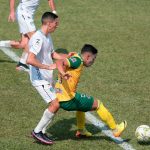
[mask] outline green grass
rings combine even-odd
[[[149,100],[150,96],[149,92],[150,90],[150,53],[149,49],[150,33],[150,17],[149,13],[150,7],[150,1],[146,0],[81,0],[68,0],[64,1],[56,0],[57,11],[60,17],[60,25],[56,32],[52,35],[55,47],[56,48],[66,48],[70,51],[79,51],[84,43],[89,43],[94,45],[99,49],[99,53],[96,62],[91,68],[85,69],[78,88],[78,91],[84,92],[97,98],[101,99],[114,115],[118,123],[124,119],[128,120],[128,128],[121,138],[129,139],[129,143],[137,150],[150,150],[150,145],[142,145],[138,144],[135,138],[134,133],[138,125],[145,124],[150,125],[150,104]],[[0,123],[0,149],[7,150],[35,150],[47,149],[56,150],[72,150],[74,149],[85,150],[89,149],[94,150],[100,149],[109,150],[120,150],[120,147],[104,135],[100,131],[87,122],[87,128],[94,133],[94,138],[78,140],[74,137],[75,131],[75,114],[61,110],[59,111],[50,127],[49,126],[48,132],[58,139],[53,146],[46,146],[39,144],[33,144],[34,140],[28,136],[39,120],[46,106],[40,96],[31,85],[27,74],[25,73],[16,72],[15,67],[16,63],[11,60],[4,54],[0,51]],[[8,1],[1,0],[0,11],[1,9],[0,22],[0,40],[11,39],[19,39],[18,25],[16,24],[6,22],[9,12]],[[43,12],[48,9],[47,2],[42,0],[35,17],[35,22],[38,28],[40,26],[40,18]],[[21,51],[14,50],[20,56]]]

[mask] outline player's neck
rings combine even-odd
[[[47,27],[43,26],[41,27],[41,31],[46,37],[49,33],[47,29]]]

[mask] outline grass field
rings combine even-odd
[[[135,138],[134,133],[138,125],[145,124],[150,125],[150,47],[149,43],[150,39],[150,0],[91,0],[55,0],[57,11],[60,17],[60,25],[56,32],[52,35],[55,47],[56,48],[66,48],[70,51],[79,51],[83,45],[83,44],[88,43],[92,44],[99,49],[99,53],[96,62],[91,68],[85,69],[78,88],[78,91],[87,93],[88,94],[101,99],[114,115],[117,121],[120,122],[125,119],[128,121],[128,127],[122,136],[123,139],[127,139],[129,144],[131,144],[136,150],[150,150],[150,145],[142,145],[138,144]],[[87,128],[95,135],[91,138],[78,140],[74,136],[76,128],[75,114],[72,112],[67,112],[60,110],[48,130],[49,133],[56,137],[56,143],[52,146],[46,146],[35,143],[33,139],[28,136],[39,120],[46,106],[44,102],[35,90],[31,85],[29,79],[28,74],[23,72],[17,72],[15,69],[16,64],[2,52],[0,50],[0,150],[49,150],[47,149],[56,150],[96,150],[100,149],[107,150],[121,150],[121,148],[107,137],[101,133],[101,131],[87,122]],[[19,35],[17,23],[8,23],[7,19],[9,12],[9,3],[5,0],[0,0],[0,40],[15,39],[19,39]],[[46,1],[41,1],[41,4],[36,14],[35,19],[36,26],[40,28],[40,18],[43,12],[49,9]],[[21,54],[21,50],[13,50],[19,55]]]

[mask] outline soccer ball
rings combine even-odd
[[[138,127],[135,132],[135,135],[139,143],[140,142],[149,142],[150,140],[150,127],[147,125],[142,125]]]

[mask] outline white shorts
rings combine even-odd
[[[19,27],[19,30],[21,34],[26,34],[30,32],[36,31],[36,29],[33,18],[33,15],[26,10],[24,10],[21,6],[20,4],[17,8],[16,15]]]
[[[35,87],[38,92],[42,97],[45,102],[48,103],[49,103],[55,99],[56,99],[56,94],[54,88],[50,85],[41,85],[39,86],[35,86]]]

